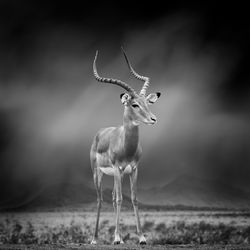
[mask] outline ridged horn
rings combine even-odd
[[[95,77],[96,80],[100,82],[108,83],[120,86],[121,87],[128,91],[128,92],[134,96],[136,95],[136,94],[135,90],[126,83],[120,80],[109,78],[100,77],[97,71],[96,64],[96,62],[98,54],[98,50],[97,49],[93,64],[93,73]]]
[[[146,95],[146,91],[149,86],[150,78],[143,76],[140,75],[136,72],[135,71],[131,65],[131,64],[122,46],[121,48],[123,53],[126,61],[131,73],[138,79],[144,81],[144,84],[140,92],[140,95],[144,95],[144,96]]]

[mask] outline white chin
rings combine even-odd
[[[151,122],[145,121],[144,123],[147,125],[154,125],[155,123],[156,122]]]
[[[131,123],[135,126],[138,126],[140,123],[138,121],[134,121]]]

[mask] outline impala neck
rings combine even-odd
[[[133,121],[131,112],[131,108],[125,106],[124,114],[123,118],[124,138],[124,145],[125,151],[129,152],[131,153],[136,151],[138,146],[139,140],[139,124],[137,124]]]

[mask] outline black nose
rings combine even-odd
[[[152,118],[151,116],[151,120],[155,122],[156,122],[156,118]]]

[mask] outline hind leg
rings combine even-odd
[[[115,233],[114,244],[119,244],[121,243],[120,228],[120,213],[122,202],[122,186],[121,184],[122,180],[122,176],[120,171],[118,167],[115,167],[114,178],[114,182],[116,197],[116,224]]]
[[[98,233],[99,221],[100,213],[102,202],[102,188],[101,183],[103,175],[103,174],[100,169],[96,166],[93,169],[93,174],[94,184],[96,189],[97,195],[97,214],[95,228],[93,239],[92,238],[91,244],[97,244],[98,237]]]

